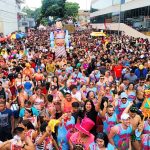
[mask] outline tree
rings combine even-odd
[[[35,9],[33,16],[33,17],[37,22],[37,20],[41,14],[41,8],[36,8],[38,9]]]
[[[42,3],[41,14],[42,12],[43,17],[54,16],[62,17],[64,16],[65,2],[67,0],[43,0]]]
[[[65,13],[64,17],[67,18],[68,18],[68,16],[75,18],[74,19],[78,16],[78,12],[79,8],[80,8],[78,3],[66,2],[65,5]]]
[[[60,18],[64,17],[65,9],[65,4],[66,0],[43,0],[42,3],[41,12],[37,20],[37,22],[36,26],[40,26],[39,25],[41,22],[42,18],[46,18],[50,16],[56,17],[60,17]]]
[[[46,18],[42,18],[43,19],[39,22],[43,25],[46,26],[48,25],[48,19]]]
[[[29,7],[25,7],[21,10],[26,13],[28,18],[33,18],[34,13],[33,9],[32,11]]]
[[[36,21],[39,17],[41,13],[41,8],[38,8],[34,10],[32,10],[28,7],[25,7],[21,10],[26,13],[27,13],[27,17],[30,18],[34,18],[35,20]]]

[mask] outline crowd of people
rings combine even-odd
[[[67,51],[67,57],[63,57],[55,58],[55,54],[54,50],[50,48],[50,44],[49,37],[51,28],[46,30],[29,30],[26,38],[18,40],[8,40],[1,44],[0,51],[0,122],[0,150],[55,150],[150,150],[150,116],[144,117],[141,110],[145,97],[145,91],[150,89],[150,44],[148,40],[140,38],[136,38],[123,35],[119,35],[112,34],[105,37],[90,37],[90,30],[78,31],[70,35],[70,47]],[[54,124],[54,129],[52,132],[50,121],[52,120]],[[150,109],[150,104],[147,105],[148,109]]]

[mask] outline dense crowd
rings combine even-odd
[[[145,99],[145,91],[150,89],[150,45],[148,40],[140,38],[135,38],[123,35],[108,35],[105,37],[90,37],[90,30],[80,31],[70,35],[70,47],[67,51],[67,58],[63,57],[55,58],[55,52],[50,47],[49,35],[51,29],[45,30],[29,30],[26,38],[18,40],[8,40],[1,44],[0,51],[0,122],[0,150],[55,150],[146,150],[150,150],[150,117],[143,117],[141,108]]]

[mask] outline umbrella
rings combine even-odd
[[[102,32],[93,32],[89,35],[93,36],[97,36],[95,37],[102,36],[106,36],[106,34]]]
[[[0,42],[4,42],[6,39],[7,38],[1,37],[0,40]]]
[[[12,34],[11,37],[11,39],[20,39],[26,36],[26,34],[24,33],[15,33],[17,34]]]
[[[23,36],[19,33],[16,34],[16,39],[21,39],[22,37]]]
[[[20,33],[23,39],[23,37],[26,37],[26,33]]]
[[[12,34],[10,38],[12,39],[16,39],[16,34]]]

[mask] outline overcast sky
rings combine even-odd
[[[87,10],[88,9],[89,11],[90,7],[90,4],[91,0],[66,0],[70,2],[75,2],[79,3],[81,11],[82,10]],[[25,5],[26,5],[31,8],[33,9],[37,8],[41,6],[41,0],[25,0]]]

